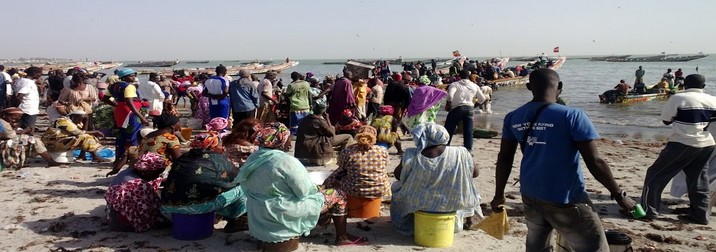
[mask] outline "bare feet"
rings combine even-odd
[[[364,245],[369,243],[369,240],[365,237],[356,236],[349,234],[348,234],[344,237],[336,237],[335,245],[340,246]]]
[[[69,164],[67,163],[63,163],[52,161],[53,162],[48,162],[48,165],[45,167],[53,167],[68,168],[69,166]]]

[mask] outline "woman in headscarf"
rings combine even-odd
[[[98,137],[104,137],[103,133],[96,131],[86,131],[82,130],[84,121],[86,121],[86,113],[82,110],[77,110],[69,113],[66,117],[62,117],[58,119],[48,128],[46,132],[42,134],[42,141],[45,142],[48,150],[54,152],[61,152],[72,151],[77,149],[81,150],[80,159],[84,159],[84,153],[87,152],[92,155],[92,161],[97,163],[110,161],[99,156],[97,152],[101,146]]]
[[[109,91],[116,104],[113,115],[114,115],[115,126],[120,130],[116,138],[116,159],[112,170],[119,170],[127,161],[127,150],[133,146],[139,146],[138,132],[142,129],[142,125],[148,125],[149,123],[140,112],[142,104],[138,97],[136,88],[132,83],[136,82],[136,71],[128,68],[116,70],[116,72],[121,81],[111,85]],[[105,100],[110,99],[106,95]]]
[[[315,104],[313,110],[313,114],[307,116],[299,123],[296,140],[295,157],[305,165],[316,165],[321,166],[335,162],[335,153],[334,149],[341,151],[353,143],[353,137],[348,134],[336,134],[334,129],[324,117],[326,109],[325,104]]]
[[[415,89],[412,98],[408,107],[406,117],[402,121],[407,128],[412,131],[417,125],[428,122],[435,123],[442,99],[447,96],[447,92],[444,91],[429,85],[430,81],[429,77],[425,75],[422,75],[419,80],[420,86]]]
[[[227,133],[227,129],[229,122],[226,118],[220,117],[216,117],[212,119],[211,119],[208,124],[205,125],[207,132],[216,132],[222,139]]]
[[[377,117],[373,120],[371,124],[377,131],[377,144],[383,147],[388,150],[393,146],[395,146],[398,152],[396,154],[401,155],[404,153],[402,147],[400,139],[397,132],[399,123],[397,119],[393,117],[394,111],[391,105],[384,105],[379,107]]]
[[[356,134],[356,130],[363,125],[359,119],[354,115],[352,109],[344,109],[342,116],[339,121],[332,121],[335,122],[335,130],[337,134],[347,134],[353,136]]]
[[[2,156],[2,166],[6,169],[19,169],[25,166],[27,159],[39,155],[48,163],[48,167],[53,166],[59,166],[64,164],[56,162],[50,157],[49,153],[41,140],[33,136],[25,134],[18,134],[15,129],[18,129],[20,125],[20,120],[23,114],[22,110],[15,107],[11,107],[2,110],[0,122],[0,152]]]
[[[328,111],[329,115],[329,120],[332,122],[338,122],[341,118],[345,109],[353,109],[356,105],[351,78],[352,78],[352,73],[349,71],[344,71],[344,76],[341,78],[335,81],[331,88],[331,95],[329,101]]]
[[[257,135],[257,139],[260,149],[249,157],[238,175],[237,180],[241,183],[248,197],[249,234],[264,243],[274,244],[296,239],[302,235],[307,235],[317,224],[319,218],[322,214],[331,216],[335,224],[336,234],[335,245],[353,245],[367,243],[367,239],[349,234],[346,229],[346,203],[345,196],[339,190],[331,189],[320,190],[311,180],[304,166],[295,158],[284,152],[290,148],[290,130],[281,123],[271,123],[265,125]]]
[[[226,155],[235,166],[240,169],[250,155],[259,149],[256,143],[256,135],[262,126],[261,122],[253,118],[247,118],[236,124],[234,126],[230,134],[229,134],[223,138],[223,143]]]
[[[161,201],[158,192],[163,178],[160,176],[167,167],[162,157],[155,153],[149,152],[139,157],[138,161],[128,169],[121,172],[114,178],[105,194],[105,199],[107,203],[107,216],[111,229],[115,231],[142,232],[147,231],[159,223],[168,221],[160,214]]]
[[[390,185],[386,169],[389,159],[388,151],[385,148],[375,145],[376,141],[377,133],[376,129],[370,126],[363,126],[357,130],[356,139],[357,143],[348,147],[340,153],[338,161],[338,167],[326,180],[323,185],[327,188],[336,188],[341,190],[348,195],[359,198],[379,198],[388,193]]]
[[[162,212],[184,214],[202,214],[214,212],[228,221],[223,230],[228,233],[241,231],[246,229],[246,219],[241,217],[246,211],[246,197],[235,179],[239,171],[223,153],[223,149],[218,135],[214,132],[197,135],[191,144],[191,150],[185,153],[172,163],[172,167],[163,185],[162,196]]]
[[[480,197],[473,183],[473,178],[477,177],[478,171],[469,152],[464,147],[447,146],[450,137],[447,131],[443,126],[432,123],[425,123],[417,126],[412,133],[416,148],[407,149],[399,165],[394,171],[397,180],[392,186],[391,215],[392,226],[399,232],[406,235],[412,235],[414,230],[413,213],[417,211],[436,212],[456,212],[460,224],[464,218],[482,214],[479,205]],[[441,195],[439,198],[434,195]]]

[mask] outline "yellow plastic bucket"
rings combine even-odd
[[[452,246],[454,234],[456,213],[428,213],[419,211],[414,214],[414,238],[416,243],[421,246],[439,248],[447,248]]]

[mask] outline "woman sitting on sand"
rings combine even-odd
[[[341,119],[335,122],[335,133],[340,134],[348,134],[354,137],[357,129],[362,126],[362,124],[359,119],[355,117],[351,109],[345,109],[342,114]]]
[[[247,118],[236,124],[234,126],[230,134],[229,134],[223,138],[223,143],[226,155],[231,162],[238,168],[241,169],[241,167],[245,162],[247,158],[259,148],[255,142],[257,133],[261,128],[261,122],[253,118]]]
[[[335,150],[341,151],[353,143],[353,136],[346,134],[337,135],[325,117],[326,108],[325,104],[315,104],[313,110],[313,114],[308,115],[299,123],[296,141],[295,156],[303,165],[316,165],[321,166],[335,162]]]
[[[161,114],[153,120],[153,125],[156,130],[148,134],[141,140],[140,153],[154,152],[160,155],[167,162],[167,166],[171,166],[171,161],[178,159],[181,154],[180,148],[182,147],[179,139],[175,134],[176,131],[181,129],[179,117],[169,114]]]
[[[449,135],[445,127],[432,123],[426,123],[417,126],[412,133],[416,146],[407,150],[395,172],[396,182],[392,185],[391,218],[393,227],[400,233],[407,235],[412,235],[414,230],[413,213],[417,211],[432,212],[455,212],[461,223],[462,218],[471,217],[476,213],[481,216],[479,201],[480,197],[473,184],[473,178],[478,176],[478,171],[469,152],[464,147],[447,146]]]
[[[105,199],[107,203],[107,216],[111,229],[115,231],[138,232],[143,232],[148,230],[155,226],[159,223],[168,221],[160,214],[160,199],[158,193],[160,185],[163,179],[160,175],[164,172],[166,165],[163,158],[159,155],[153,152],[149,152],[139,157],[138,161],[129,168],[119,173],[112,181],[109,188],[105,194]]]
[[[20,120],[23,114],[22,110],[15,107],[3,109],[0,121],[0,153],[2,156],[2,166],[6,169],[20,169],[26,165],[27,159],[40,155],[48,164],[48,166],[60,166],[62,163],[55,162],[50,156],[42,141],[31,135],[25,134],[23,130],[14,130],[19,128],[20,124]]]
[[[370,126],[362,126],[358,131],[356,135],[357,144],[351,145],[339,154],[338,167],[326,180],[323,185],[327,188],[338,188],[348,195],[360,198],[379,198],[389,192],[390,184],[386,169],[389,159],[388,151],[384,148],[376,145],[376,129]]]
[[[45,143],[48,150],[54,152],[64,152],[76,150],[81,150],[80,159],[84,159],[84,152],[91,153],[93,162],[108,162],[109,160],[100,157],[97,152],[101,146],[98,137],[104,137],[103,133],[96,131],[83,131],[83,122],[87,121],[85,112],[82,110],[71,111],[66,117],[59,118],[48,128],[46,132],[42,134],[42,141]]]
[[[281,123],[271,123],[265,125],[257,135],[257,139],[260,149],[249,157],[240,172],[237,179],[241,184],[248,197],[249,213],[249,234],[262,242],[275,244],[295,239],[302,235],[307,235],[316,225],[321,215],[331,216],[335,224],[336,234],[335,245],[353,245],[367,243],[367,239],[349,234],[346,229],[346,202],[345,197],[341,191],[333,189],[320,190],[311,180],[304,166],[295,158],[284,152],[290,148],[290,130]]]
[[[395,146],[397,150],[397,154],[400,155],[404,154],[402,147],[400,139],[397,132],[399,123],[397,119],[393,115],[394,111],[391,105],[384,105],[379,107],[378,116],[373,120],[371,124],[377,131],[377,144],[383,147],[388,150],[393,146]]]
[[[166,180],[163,184],[162,197],[162,212],[188,214],[202,214],[214,212],[228,221],[223,230],[228,233],[241,231],[246,229],[246,223],[245,218],[240,218],[246,211],[246,198],[241,188],[234,180],[239,170],[224,156],[218,135],[214,133],[204,133],[197,136],[191,144],[191,150],[183,154],[174,162]]]

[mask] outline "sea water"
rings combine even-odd
[[[659,117],[666,101],[653,101],[630,104],[600,104],[598,95],[612,88],[623,78],[627,83],[633,84],[635,78],[634,73],[640,65],[646,71],[644,82],[648,85],[656,84],[669,67],[674,73],[679,67],[684,72],[684,76],[695,73],[698,66],[698,72],[706,77],[706,93],[716,95],[716,55],[687,62],[597,62],[584,59],[567,59],[566,63],[558,70],[561,79],[564,84],[563,92],[561,96],[567,100],[568,105],[583,109],[590,117],[600,134],[604,137],[616,139],[627,138],[653,140],[663,140],[669,135],[670,127],[663,124]],[[498,130],[502,128],[502,120],[507,113],[519,107],[532,98],[530,91],[524,86],[501,88],[494,92],[492,106],[493,114],[476,114],[474,118],[476,127]],[[341,60],[305,60],[295,59],[301,63],[297,66],[286,70],[278,76],[284,80],[284,84],[290,83],[289,74],[294,71],[302,73],[311,72],[320,78],[330,74],[340,74],[344,65],[327,65],[323,62],[333,62]],[[177,69],[181,68],[214,67],[221,63],[226,66],[239,65],[239,62],[223,61],[212,61],[206,64],[189,64],[181,63],[173,67]],[[402,66],[391,66],[391,71],[402,71]],[[438,116],[444,120],[447,112],[441,111]],[[524,64],[524,62],[511,61],[508,65]],[[274,63],[279,63],[284,60],[278,60]],[[258,77],[263,78],[263,74]]]

